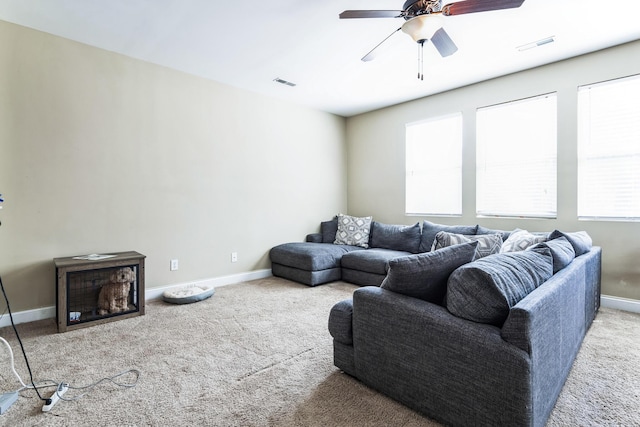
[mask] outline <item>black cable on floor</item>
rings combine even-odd
[[[38,389],[35,385],[32,373],[25,350],[17,329],[15,324],[13,318],[8,298],[0,275],[0,287],[4,296],[6,303],[7,308],[12,326],[21,348],[28,371],[30,376],[30,380],[33,387],[40,400],[47,401],[47,399],[43,398],[40,394]]]

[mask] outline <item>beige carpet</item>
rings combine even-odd
[[[54,379],[79,387],[131,368],[142,371],[137,387],[126,389],[107,383],[100,384],[80,400],[60,403],[49,413],[41,412],[42,405],[33,391],[23,391],[17,402],[0,418],[2,426],[290,426],[434,426],[438,424],[371,390],[338,371],[332,364],[332,342],[327,330],[327,314],[334,303],[350,296],[357,287],[339,282],[313,288],[274,278],[220,287],[211,299],[190,305],[169,305],[158,301],[149,303],[144,316],[59,334],[52,319],[18,326],[36,380]],[[603,308],[590,331],[549,422],[550,426],[640,425],[640,316]],[[6,348],[0,345],[0,392],[18,389],[19,385],[10,371]],[[17,369],[26,382],[28,374],[11,328],[3,328],[0,335],[10,341],[15,352]],[[66,397],[75,395],[71,389]]]

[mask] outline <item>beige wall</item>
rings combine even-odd
[[[348,194],[349,212],[354,215],[372,215],[381,222],[410,224],[424,219],[447,224],[481,224],[489,227],[511,229],[517,227],[537,231],[558,229],[568,231],[587,230],[596,244],[603,247],[603,293],[626,298],[640,299],[640,223],[584,221],[577,221],[576,158],[577,136],[577,86],[585,84],[640,73],[640,41],[608,50],[493,80],[347,119],[348,160]],[[559,135],[558,146],[558,219],[552,220],[477,219],[475,215],[475,110],[479,107],[532,96],[550,92],[558,92]],[[463,194],[463,216],[459,218],[430,217],[426,218],[404,216],[404,139],[406,123],[457,111],[462,111],[464,122]]]
[[[0,191],[7,198],[0,213],[0,271],[14,312],[55,305],[54,257],[133,250],[147,255],[147,288],[157,287],[269,268],[268,251],[275,244],[303,239],[305,234],[317,229],[320,221],[346,209],[346,155],[344,118],[279,101],[0,21]],[[179,259],[179,271],[168,271],[171,258]],[[238,263],[231,263],[230,252],[238,252]]]

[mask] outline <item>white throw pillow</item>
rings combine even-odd
[[[501,234],[471,235],[465,235],[440,231],[435,236],[431,251],[435,251],[442,248],[469,242],[477,241],[479,243],[476,249],[476,254],[475,259],[481,258],[493,254],[499,253],[503,242]]]
[[[547,241],[548,237],[547,235],[534,235],[526,230],[516,229],[510,235],[508,239],[504,241],[500,250],[500,253],[523,251],[534,245]]]

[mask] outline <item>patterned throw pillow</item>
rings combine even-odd
[[[502,244],[502,248],[500,249],[500,253],[523,251],[532,246],[547,241],[548,239],[548,235],[534,235],[526,230],[516,229],[511,234],[507,240]]]
[[[475,235],[465,235],[441,231],[436,234],[431,250],[434,251],[442,248],[464,243],[477,241],[476,254],[475,259],[481,258],[493,254],[499,253],[503,242],[501,234]]]
[[[372,217],[356,217],[340,214],[338,216],[338,227],[334,244],[339,244],[357,246],[365,248],[369,248],[369,239]]]

